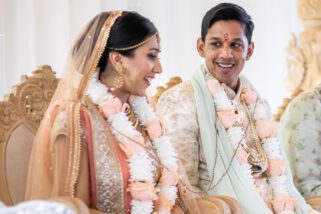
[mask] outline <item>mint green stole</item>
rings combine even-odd
[[[215,108],[212,96],[207,87],[204,76],[204,66],[201,66],[194,74],[192,78],[192,82],[196,104],[198,122],[202,144],[201,145],[206,161],[210,179],[212,176],[215,158],[215,147],[217,146],[218,155],[214,175],[214,180],[213,184],[216,184],[226,170],[230,162],[233,155],[233,149],[229,141],[226,130],[219,120],[216,117]],[[272,213],[263,200],[256,191],[254,186],[244,175],[241,167],[235,158],[234,158],[228,171],[224,177],[218,184],[214,190],[210,190],[208,194],[211,195],[228,195],[238,200],[244,208],[245,213],[250,214],[265,214]],[[287,174],[289,191],[290,195],[294,197],[296,201],[296,213],[299,214],[307,213],[307,207],[303,198],[294,186],[291,173],[287,166],[286,176]],[[251,89],[255,90],[245,78],[241,77],[241,82],[250,85]],[[215,125],[218,131],[216,133]]]

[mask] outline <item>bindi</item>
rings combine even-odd
[[[225,33],[223,36],[224,42],[227,42],[229,39],[229,34]]]

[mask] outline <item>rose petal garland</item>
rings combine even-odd
[[[286,161],[281,153],[280,144],[277,138],[275,137],[276,127],[272,119],[268,115],[266,107],[259,101],[255,92],[248,86],[243,86],[241,90],[241,100],[253,114],[253,119],[255,123],[257,133],[261,141],[268,160],[268,182],[272,189],[273,194],[273,198],[271,202],[275,213],[281,213],[294,214],[295,206],[295,201],[289,194],[287,184],[287,178],[285,174],[286,165]],[[215,104],[217,116],[226,130],[229,139],[234,150],[236,150],[236,159],[240,164],[244,174],[252,184],[254,184],[252,174],[251,167],[247,160],[248,154],[245,149],[246,148],[245,139],[245,134],[240,124],[240,115],[233,114],[237,108],[232,100],[228,98],[223,86],[214,78],[206,81],[209,90],[212,95]],[[237,147],[240,142],[241,146]]]
[[[141,133],[135,129],[127,116],[122,110],[122,105],[119,99],[111,94],[106,86],[97,79],[97,75],[93,75],[89,83],[87,94],[98,107],[100,112],[105,116],[106,120],[110,123],[113,133],[118,140],[122,149],[126,155],[129,168],[130,178],[130,183],[128,189],[132,196],[131,209],[131,214],[149,214],[155,211],[160,213],[169,214],[175,202],[177,195],[177,191],[178,173],[177,156],[168,136],[162,136],[162,130],[159,121],[152,108],[147,102],[146,97],[130,96],[129,100],[134,112],[138,117],[141,124],[146,127],[148,135],[150,136],[153,146],[155,146],[157,154],[163,167],[159,184],[155,186],[153,177],[155,169],[153,162],[144,146],[144,139]]]

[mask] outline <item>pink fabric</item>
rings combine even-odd
[[[247,104],[252,104],[256,103],[257,99],[257,97],[256,93],[252,90],[251,90],[249,86],[245,86],[247,87],[243,87],[240,97],[241,101]]]
[[[272,176],[280,176],[284,174],[285,172],[286,165],[285,160],[279,159],[274,159],[272,160],[268,160],[268,171],[271,177]]]
[[[240,118],[238,114],[236,114],[234,110],[227,110],[225,111],[219,111],[218,110],[217,115],[219,119],[222,123],[223,125],[226,129],[232,127],[234,123],[238,122],[239,120],[240,122]]]
[[[105,118],[108,118],[113,115],[117,113],[122,111],[122,106],[121,101],[117,98],[112,98],[99,104],[99,108],[102,113],[104,114]]]
[[[128,158],[136,154],[139,154],[146,153],[146,151],[144,147],[142,145],[144,144],[140,144],[128,138],[124,137],[122,137],[122,138],[119,145],[125,153]]]
[[[240,165],[242,165],[246,163],[247,163],[247,161],[249,154],[242,148],[238,148],[236,152],[236,158]]]
[[[153,140],[157,139],[158,138],[162,135],[162,129],[160,123],[161,122],[157,119],[155,119],[146,124],[146,126],[148,133],[149,137]]]
[[[267,181],[267,179],[265,175],[262,175],[262,177],[254,178],[254,182],[257,193],[260,195],[265,202],[267,206],[271,209],[272,209],[272,201],[273,195],[272,190]]]
[[[160,181],[160,183],[164,184],[173,185],[177,185],[178,181],[178,175],[176,173],[165,168],[163,168],[162,171]]]
[[[272,201],[273,208],[275,213],[279,213],[286,210],[293,211],[295,210],[295,200],[289,196],[276,196]]]
[[[276,131],[276,126],[271,119],[264,119],[262,120],[257,120],[255,126],[256,124],[256,128],[258,136],[262,139],[264,139],[270,137],[274,135]]]
[[[208,88],[210,92],[212,95],[216,95],[220,90],[224,90],[223,89],[220,84],[217,80],[213,78],[213,79],[208,80],[207,82]]]
[[[154,183],[136,182],[131,182],[128,187],[128,190],[131,194],[133,198],[133,199],[145,201],[151,200],[155,201],[154,200],[158,199],[157,192],[159,192],[159,188],[155,188],[155,184]]]
[[[173,206],[171,201],[167,198],[163,196],[160,196],[155,203],[155,210],[156,212],[154,213],[172,213],[170,212]]]
[[[88,147],[89,169],[89,173],[90,191],[90,207],[97,209],[97,199],[96,184],[96,180],[95,163],[93,147],[93,141],[92,136],[93,136],[92,132],[90,119],[87,112],[85,108],[81,108],[81,118],[84,122],[84,131],[86,136]]]

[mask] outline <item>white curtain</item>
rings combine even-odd
[[[20,76],[24,74],[30,75],[37,66],[44,64],[50,64],[60,77],[61,77],[65,59],[73,40],[87,22],[100,11],[113,9],[134,10],[151,19],[160,31],[162,48],[161,59],[164,71],[155,81],[151,88],[153,92],[157,85],[164,84],[171,76],[178,75],[187,80],[193,72],[203,61],[199,56],[196,50],[196,41],[200,34],[201,20],[206,11],[216,4],[224,1],[211,0],[126,0],[0,0],[0,97],[9,92],[11,87],[20,81]],[[255,25],[253,39],[255,43],[255,50],[253,56],[246,66],[243,73],[256,85],[258,89],[271,105],[274,112],[280,104],[282,99],[288,95],[282,82],[287,72],[286,63],[286,49],[291,33],[298,33],[301,26],[296,14],[296,1],[290,0],[235,0],[230,2],[237,3],[245,8],[253,18]]]

